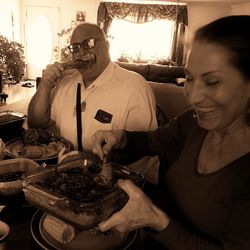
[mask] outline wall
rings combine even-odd
[[[86,11],[86,21],[96,23],[98,6],[101,0],[0,0],[0,23],[6,23],[1,21],[1,18],[7,18],[12,15],[14,19],[14,25],[12,31],[11,20],[6,26],[10,26],[11,31],[9,34],[17,41],[25,45],[26,34],[25,33],[26,24],[25,22],[27,6],[56,7],[60,10],[59,32],[63,29],[70,28],[72,20],[75,20],[76,15],[76,11]],[[222,3],[214,2],[201,2],[197,1],[187,3],[189,24],[187,38],[187,50],[189,44],[196,29],[209,22],[218,18],[232,14],[250,14],[250,1],[246,3],[232,5],[227,2]],[[58,45],[61,47],[65,44],[65,39],[61,38]],[[0,33],[2,31],[0,26]]]
[[[20,0],[21,2],[20,14],[21,18],[21,35],[22,33],[21,41],[25,48],[25,55],[27,62],[27,71],[25,77],[31,79],[33,79],[42,74],[42,69],[46,68],[46,65],[55,61],[60,60],[60,49],[68,45],[69,34],[59,37],[57,34],[64,30],[70,29],[75,26],[76,16],[77,11],[85,12],[86,16],[84,21],[96,23],[97,17],[97,11],[98,5],[95,0],[24,0]],[[44,23],[38,24],[38,20],[44,19],[49,20],[50,27]],[[44,43],[42,38],[46,39]],[[56,48],[58,52],[54,52]],[[50,38],[52,33],[52,39]],[[38,25],[38,27],[34,26]]]
[[[187,42],[189,43],[192,39],[194,32],[200,27],[212,21],[221,17],[226,16],[231,14],[231,4],[225,3],[202,3],[192,2],[194,3],[189,3],[187,4],[188,12],[188,19],[189,23],[188,28],[188,33]]]
[[[71,21],[75,19],[76,11],[83,10],[81,11],[86,11],[86,21],[96,23],[97,15],[97,11],[99,4],[101,0],[31,0],[0,0],[0,14],[4,13],[5,16],[9,15],[10,16],[12,12],[14,16],[14,36],[15,40],[20,41],[24,43],[25,39],[24,35],[25,25],[25,9],[27,5],[36,6],[51,6],[60,8],[60,27],[61,29],[70,27]],[[211,21],[217,18],[231,14],[250,14],[250,3],[235,4],[231,6],[231,4],[227,3],[220,3],[216,2],[210,3],[202,1],[204,2],[191,2],[187,3],[189,23],[189,30],[188,41],[190,41],[194,32],[198,27]]]
[[[249,3],[236,4],[232,5],[232,14],[235,15],[250,15],[250,0]]]
[[[0,0],[0,22],[1,24],[0,29],[0,33],[9,39],[14,40],[18,42],[20,42],[21,37],[20,36],[20,29],[21,25],[20,20],[20,0],[7,0],[9,1],[4,0]],[[11,15],[13,18],[13,23],[12,25]]]
[[[73,20],[75,20],[76,16],[76,11],[85,11],[86,13],[86,21],[96,23],[97,17],[97,11],[98,5],[100,1],[98,0],[52,0],[54,1],[48,0],[19,0],[21,1],[22,9],[22,24],[23,22],[22,30],[22,34],[24,34],[25,26],[25,15],[26,7],[29,6],[55,7],[60,7],[60,31],[65,28],[70,28],[72,19]],[[26,37],[22,36],[22,41],[24,41]]]
[[[226,16],[231,14],[231,10],[232,10],[231,4],[227,2],[219,3],[216,1],[211,2],[201,1],[197,0],[198,1],[189,1],[185,4],[187,4],[188,14],[188,21],[189,23],[188,28],[188,32],[186,40],[187,40],[187,48],[192,38],[192,37],[197,28],[214,20],[221,17]],[[185,0],[180,2],[185,3]],[[163,0],[159,0],[163,2],[165,1]],[[95,2],[101,2],[100,0],[98,1]],[[112,0],[108,0],[106,1],[110,1]],[[124,0],[127,1],[129,0]]]

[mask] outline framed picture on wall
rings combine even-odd
[[[82,11],[77,11],[76,14],[76,21],[79,22],[85,22],[86,14],[86,12]]]

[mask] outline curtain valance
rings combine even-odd
[[[184,5],[173,5],[145,4],[135,4],[131,3],[111,2],[101,2],[99,6],[98,13],[98,22],[104,23],[110,18],[115,18],[122,19],[138,23],[148,22],[157,19],[166,19],[176,21],[179,23],[182,23],[187,26],[188,22],[187,13],[187,7]]]

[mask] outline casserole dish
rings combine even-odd
[[[27,201],[33,205],[48,213],[53,215],[72,225],[81,229],[89,229],[94,227],[120,209],[125,205],[128,200],[128,195],[115,184],[119,178],[125,179],[129,179],[139,186],[143,187],[144,180],[143,176],[136,173],[123,166],[108,162],[104,165],[110,167],[111,171],[112,177],[107,183],[100,182],[100,176],[95,169],[100,167],[103,169],[102,163],[97,158],[90,154],[83,154],[79,159],[49,167],[23,176],[23,190]],[[71,173],[77,172],[77,177]]]

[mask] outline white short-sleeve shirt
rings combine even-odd
[[[71,142],[75,149],[77,149],[76,103],[76,95],[78,82],[81,84],[81,101],[84,105],[82,113],[82,142],[84,150],[91,150],[91,136],[98,130],[110,130],[125,129],[131,131],[135,130],[140,131],[147,131],[157,129],[157,123],[155,113],[155,98],[152,90],[150,86],[141,75],[122,68],[115,63],[111,62],[102,74],[86,89],[79,71],[75,71],[72,75],[64,77],[62,81],[54,88],[51,103],[51,120],[53,120],[60,135]],[[96,117],[98,110],[103,110],[112,116],[111,122],[104,122]]]

